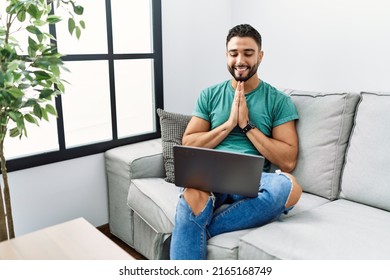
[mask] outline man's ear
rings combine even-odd
[[[263,58],[264,53],[261,49],[261,51],[259,51],[258,55],[258,59],[259,63],[261,63]]]

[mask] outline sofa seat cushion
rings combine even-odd
[[[288,217],[292,216],[301,212],[310,210],[330,202],[329,200],[319,196],[304,192],[303,192],[298,202],[294,207],[293,209],[289,211],[287,215],[282,215],[281,218],[284,219]]]
[[[365,205],[341,199],[323,205],[308,211],[302,212],[279,222],[272,223],[252,231],[243,237],[240,242],[239,253],[239,259],[285,259],[289,260],[302,259],[315,259],[319,260],[328,259],[336,260],[345,259],[358,259],[362,260],[375,259],[390,259],[390,217],[389,212]]]
[[[129,191],[127,202],[128,206],[147,224],[157,233],[171,234],[173,228],[176,209],[180,189],[173,184],[167,182],[162,178],[144,178],[132,180]],[[208,244],[208,259],[238,259],[239,239],[248,233],[253,229],[249,229],[222,234],[209,239]],[[294,208],[286,217],[317,207],[330,201],[321,197],[306,193],[303,193],[301,199]]]
[[[129,191],[127,202],[129,207],[151,227],[157,232],[162,233],[171,233],[173,227],[177,203],[180,189],[173,184],[165,181],[163,178],[145,178],[141,179],[132,180]]]
[[[208,255],[208,259],[213,259],[217,260],[222,259],[238,259],[238,252],[239,242],[241,238],[253,230],[254,229],[246,229],[248,230],[243,230],[231,232],[226,233],[215,236],[209,239],[207,249]],[[314,195],[307,193],[303,193],[299,201],[295,207],[286,215],[282,215],[282,219],[283,219],[301,212],[309,210],[322,205],[329,202],[327,199]]]
[[[238,250],[239,242],[240,238],[248,233],[254,229],[246,229],[242,230],[224,233],[213,237],[208,240],[207,251],[207,255],[208,259],[213,260],[218,260],[227,259],[234,260],[238,259]]]

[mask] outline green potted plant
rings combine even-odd
[[[15,237],[13,222],[10,192],[7,174],[6,159],[4,152],[5,141],[7,133],[12,137],[20,137],[27,136],[27,123],[38,125],[41,120],[49,121],[49,115],[58,115],[53,104],[53,99],[65,91],[64,82],[61,78],[61,72],[64,68],[61,54],[57,52],[54,42],[55,38],[48,32],[48,26],[59,22],[63,19],[53,13],[54,9],[66,9],[69,15],[68,22],[69,32],[79,38],[81,34],[81,29],[86,27],[84,21],[76,19],[83,14],[83,7],[70,0],[7,0],[5,10],[0,8],[0,145],[0,156],[2,179],[0,191],[0,241]],[[26,42],[22,42],[13,36],[18,33],[26,34]]]

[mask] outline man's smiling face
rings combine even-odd
[[[227,43],[227,66],[229,71],[233,77],[237,81],[247,81],[256,74],[263,55],[263,53],[259,48],[255,41],[249,37],[234,37]]]

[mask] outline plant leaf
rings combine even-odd
[[[37,26],[30,25],[26,27],[26,30],[31,33],[35,34],[39,35],[37,34],[42,34],[42,33],[39,28],[35,27]]]
[[[21,9],[17,15],[17,17],[20,22],[24,22],[24,21],[26,18],[26,12],[23,8],[22,11]]]
[[[53,74],[57,77],[61,76],[60,75],[60,70],[58,66],[56,65],[51,65],[50,68]]]
[[[39,17],[39,11],[36,5],[30,5],[27,10],[27,11],[33,18],[38,19]]]
[[[9,111],[8,114],[11,119],[16,123],[19,123],[20,121],[20,115],[22,115],[18,112]]]
[[[36,51],[35,51],[30,47],[28,47],[27,52],[28,50],[28,55],[31,57],[35,57],[36,55]]]
[[[43,119],[44,119],[49,122],[49,120],[47,112],[44,108],[41,108],[42,115]]]
[[[29,36],[28,39],[28,44],[31,49],[31,50],[36,51],[37,51],[39,47],[37,42],[34,40]]]
[[[36,26],[43,26],[47,24],[47,22],[43,20],[39,19],[35,20],[34,19],[33,24]]]
[[[12,86],[13,86],[14,80],[14,75],[13,77],[12,73],[7,72],[4,76],[4,83],[9,85]]]
[[[29,122],[37,125],[38,127],[39,125],[39,124],[36,118],[35,119],[32,115],[28,114],[25,114],[24,116],[25,120]]]
[[[40,119],[42,119],[42,111],[40,106],[38,105],[40,104],[34,104],[33,109],[33,114]]]
[[[77,39],[80,39],[81,33],[81,29],[78,27],[75,28],[76,32],[76,35]]]
[[[60,22],[62,20],[60,16],[53,15],[49,15],[46,20],[49,24],[54,24]]]
[[[65,92],[65,88],[63,84],[64,83],[58,82],[57,81],[56,85],[58,89],[61,93],[64,93]]]
[[[84,10],[84,8],[82,6],[78,5],[73,7],[75,8],[73,9],[75,13],[75,14],[80,15],[82,15]]]
[[[7,118],[4,116],[3,115],[0,119],[0,125],[6,127],[7,125]]]
[[[46,73],[48,72],[42,71],[38,70],[40,71],[34,71],[35,77],[36,75],[36,80],[38,81],[47,80],[51,78],[50,74]]]
[[[47,104],[46,107],[46,111],[52,115],[56,116],[57,118],[57,112],[55,108],[50,104]]]
[[[19,99],[17,98],[22,98],[24,95],[23,91],[18,88],[10,88],[6,90],[8,91],[7,92],[13,96],[14,98]]]
[[[9,133],[10,137],[14,137],[13,138],[18,136],[21,135],[21,131],[16,127],[15,127],[11,129],[10,129]]]
[[[4,85],[4,80],[5,78],[3,73],[2,72],[1,70],[0,73],[0,86],[3,87]]]
[[[76,25],[75,26],[75,22],[73,18],[69,18],[68,21],[68,30],[71,35],[72,35]]]
[[[86,25],[84,21],[82,20],[79,21],[80,26],[84,29],[86,28]]]
[[[50,101],[52,94],[53,96],[54,90],[50,89],[49,89],[43,89],[40,94],[39,97],[41,99],[49,99]]]

